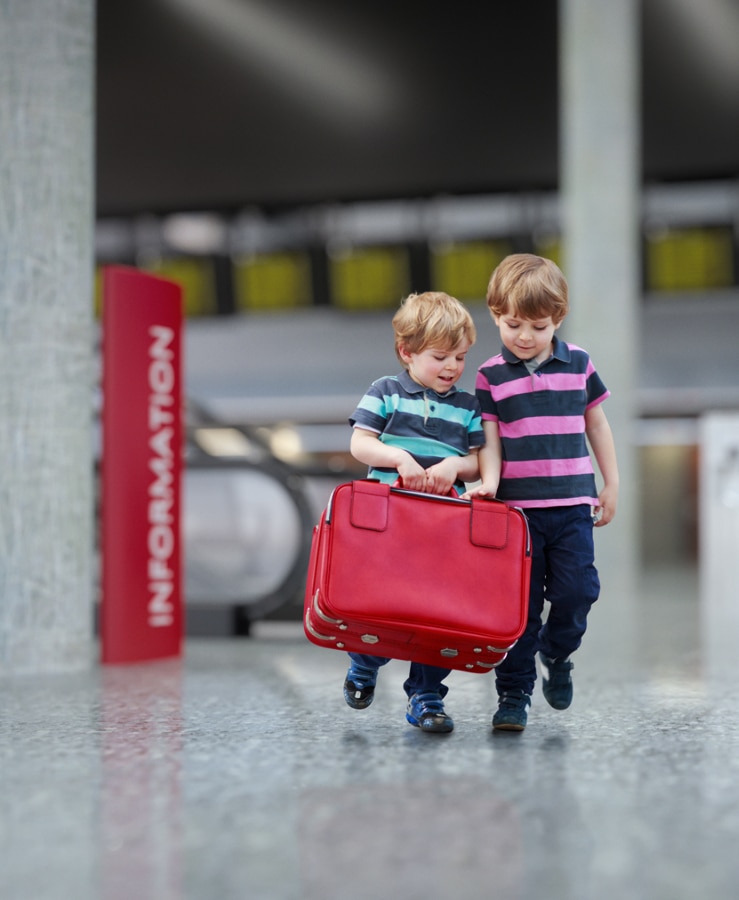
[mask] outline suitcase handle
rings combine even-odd
[[[471,501],[462,499],[455,495],[440,495],[408,490],[395,485],[391,486],[377,480],[365,479],[363,480],[356,480],[351,483],[352,490],[361,492],[366,497],[387,498],[390,493],[402,494],[428,500],[429,499],[440,500],[451,503],[467,505],[471,505]],[[334,496],[339,489],[350,485],[343,484],[334,488],[328,501],[325,513],[325,521],[328,525],[331,522]],[[377,508],[377,512],[381,519],[383,517],[379,510],[385,506]]]
[[[415,496],[427,499],[431,497],[435,499],[453,500],[458,501],[461,499],[456,492],[454,485],[447,494],[443,495],[435,493],[419,491],[414,491],[403,487],[402,480],[399,478],[390,488],[390,492]],[[463,500],[462,503],[469,503],[469,501]]]
[[[443,495],[425,492],[413,491],[403,488],[398,485],[393,485],[390,489],[391,493],[403,494],[416,497],[423,499],[430,499],[469,506],[473,506],[473,501],[468,499],[464,499],[453,493]],[[502,501],[494,497],[475,497],[474,506],[484,506],[487,504],[494,504],[500,506],[505,507],[506,511],[511,508]]]
[[[440,501],[470,506],[472,501],[463,499],[456,495],[451,494],[443,495],[411,490],[400,487],[391,486],[390,491],[391,493],[416,497],[423,499],[432,499],[436,501]]]
[[[471,506],[472,500],[463,499],[453,494],[443,495],[417,491],[413,491],[403,488],[398,485],[388,485],[377,480],[369,479],[361,479],[353,481],[351,486],[362,485],[367,485],[367,493],[375,493],[381,495],[386,495],[390,492],[414,496],[424,499],[442,500],[446,502]],[[335,492],[346,485],[340,485],[332,491],[327,504],[325,515],[325,520],[328,524],[331,519],[332,503]],[[491,503],[506,506],[503,502],[493,497],[475,498],[484,504]]]
[[[389,504],[390,494],[437,503],[461,505],[469,509],[469,540],[473,545],[498,549],[506,547],[508,539],[508,523],[510,508],[501,501],[479,498],[464,500],[456,496],[432,494],[409,490],[370,480],[355,480],[351,485],[351,504],[349,520],[354,527],[369,531],[384,532],[388,526]],[[329,507],[326,516],[326,522],[330,522],[331,511]]]

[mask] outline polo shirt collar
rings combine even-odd
[[[571,359],[571,355],[568,345],[559,339],[555,333],[552,340],[553,350],[551,358],[557,359],[563,362],[569,363]],[[514,354],[503,345],[502,351],[502,355],[505,360],[512,364],[523,363],[525,362]]]
[[[561,361],[569,363],[571,360],[571,355],[569,347],[566,343],[558,338],[555,333],[553,337],[553,357]]]
[[[402,388],[409,393],[419,393],[427,391],[437,396],[446,398],[458,390],[455,384],[444,394],[439,394],[431,388],[426,388],[422,385],[416,382],[410,375],[407,370],[403,370],[398,376],[398,380]]]

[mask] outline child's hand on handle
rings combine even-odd
[[[400,485],[407,490],[421,492],[427,492],[426,483],[426,470],[415,461],[415,460],[409,453],[403,452],[403,457],[397,466]]]
[[[412,465],[398,465],[398,471],[399,477],[395,485],[407,490],[444,496],[452,495],[457,496],[455,489],[457,478],[457,469],[453,458],[443,460],[427,469],[422,469],[414,460]]]
[[[462,495],[462,499],[484,498],[489,499],[494,499],[497,491],[497,485],[487,485],[483,483],[468,490]]]
[[[439,462],[426,469],[426,483],[424,488],[424,492],[445,496],[451,494],[457,479],[457,470],[454,458],[450,457]]]

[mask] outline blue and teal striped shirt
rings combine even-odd
[[[427,468],[450,456],[463,456],[485,444],[480,404],[476,397],[453,386],[446,394],[440,394],[415,382],[406,370],[397,375],[383,377],[373,382],[349,420],[350,424],[377,433],[383,443],[400,447],[410,453],[423,468]],[[393,484],[397,479],[397,470],[370,467],[367,477]]]

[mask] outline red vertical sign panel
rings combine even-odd
[[[129,268],[112,266],[103,271],[103,386],[101,522],[102,577],[101,638],[103,663],[129,663],[181,655],[183,622],[181,527],[180,522],[183,433],[182,428],[182,293],[179,285]]]

